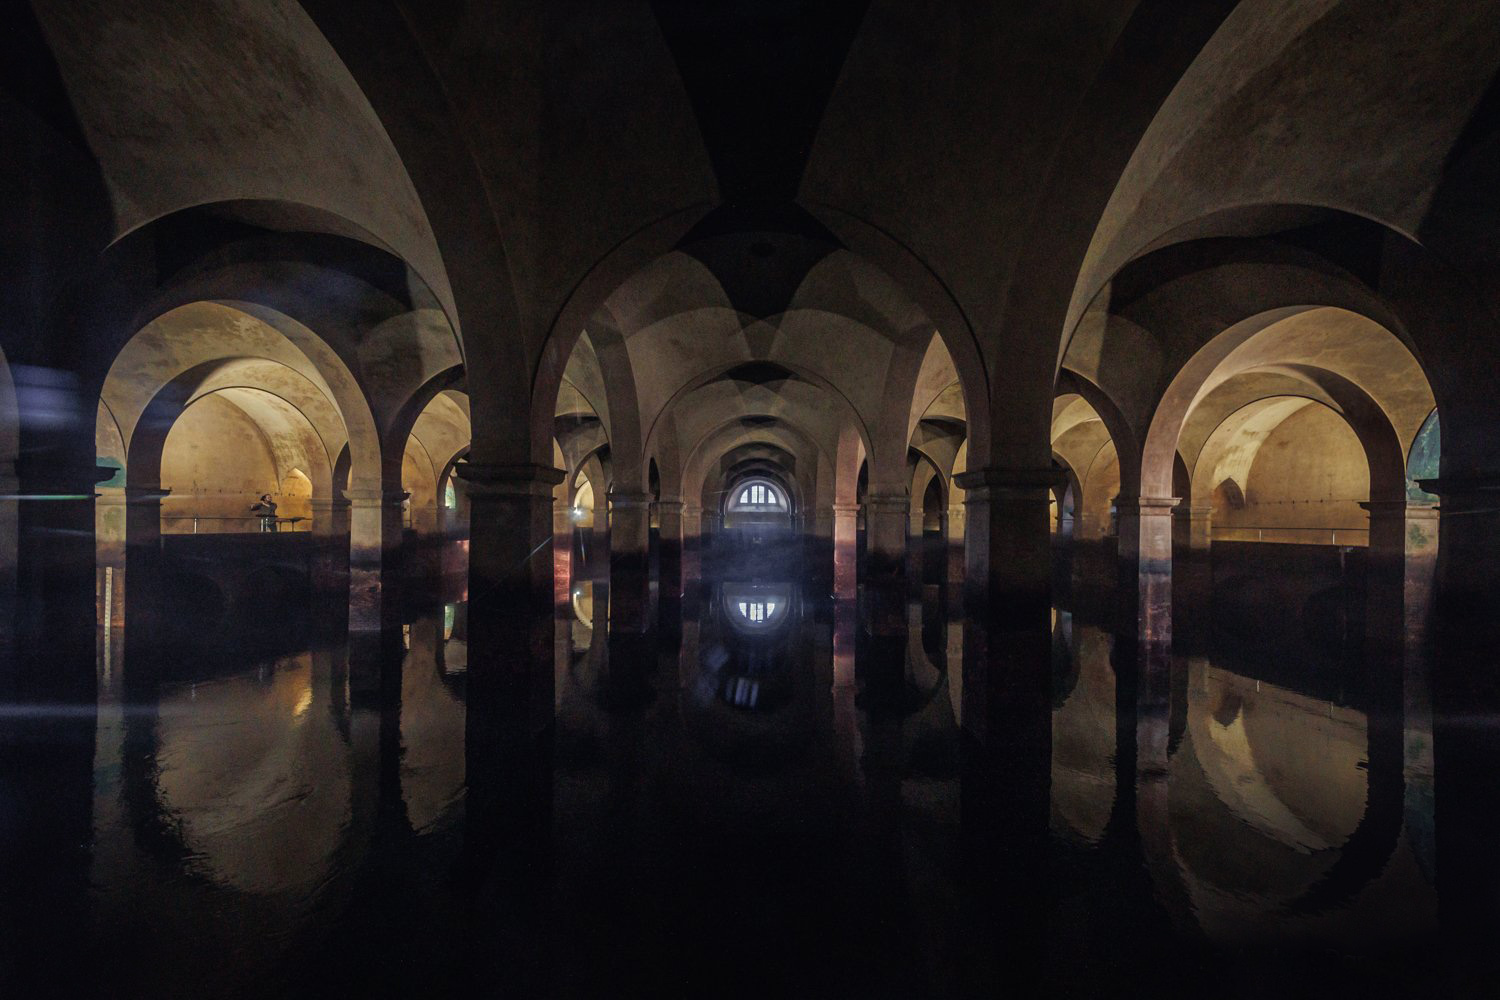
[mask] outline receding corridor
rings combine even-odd
[[[1353,0],[714,0],[13,0],[0,52],[0,997],[1226,997],[1489,997],[1500,974],[1500,669],[1500,19],[1492,4]]]

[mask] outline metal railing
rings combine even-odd
[[[200,522],[235,522],[248,524],[251,532],[306,531],[311,529],[310,518],[302,517],[287,517],[265,518],[253,514],[241,515],[162,514],[163,526],[168,522],[192,521],[192,534],[200,534]],[[267,527],[265,522],[269,522],[274,527]],[[296,527],[305,522],[307,527]]]

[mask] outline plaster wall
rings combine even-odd
[[[1248,482],[1240,484],[1246,502],[1242,508],[1227,504],[1222,490],[1213,492],[1213,535],[1215,539],[1316,544],[1365,545],[1368,539],[1368,517],[1358,504],[1369,499],[1369,472],[1363,449],[1355,433],[1337,414],[1322,406],[1308,404],[1279,424],[1261,443],[1250,466]]]
[[[272,446],[259,426],[237,406],[216,394],[202,398],[184,411],[167,436],[162,458],[161,485],[172,493],[161,502],[164,533],[190,533],[194,531],[192,517],[199,517],[197,533],[240,532],[259,530],[254,515],[248,509],[262,493],[271,493],[278,504],[278,517],[309,516],[306,499],[289,497],[283,493]]]

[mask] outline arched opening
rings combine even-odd
[[[766,476],[756,475],[737,480],[726,493],[723,511],[725,528],[754,534],[790,531],[793,512],[792,502],[783,484]]]
[[[161,580],[188,563],[194,572],[217,572],[221,591],[234,592],[236,575],[256,563],[293,571],[320,592],[334,593],[352,585],[344,574],[353,550],[373,547],[382,525],[364,519],[352,532],[343,487],[379,479],[379,447],[368,408],[334,354],[304,329],[296,342],[266,320],[220,303],[199,302],[169,310],[144,327],[122,347],[102,384],[94,429],[99,462],[118,471],[100,486],[95,515],[99,621],[117,626],[141,620],[141,638],[149,637],[162,595]],[[193,623],[181,621],[185,635]]]
[[[1281,310],[1244,320],[1204,345],[1173,379],[1147,433],[1141,469],[1142,501],[1129,526],[1153,579],[1171,565],[1173,533],[1185,575],[1175,589],[1174,602],[1185,611],[1205,605],[1204,585],[1213,587],[1217,607],[1232,597],[1251,609],[1239,620],[1299,620],[1307,631],[1358,632],[1359,622],[1401,621],[1410,518],[1422,517],[1418,504],[1408,504],[1410,455],[1435,408],[1432,391],[1419,362],[1396,335],[1364,316],[1338,308]],[[1177,521],[1176,533],[1150,530],[1147,522],[1167,513]],[[1160,504],[1152,496],[1175,498]]]

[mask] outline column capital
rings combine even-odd
[[[1114,502],[1117,511],[1121,516],[1135,514],[1143,517],[1154,516],[1172,516],[1180,502],[1180,498],[1172,497],[1116,497]]]
[[[865,509],[878,511],[887,510],[893,511],[898,509],[902,512],[908,512],[910,508],[910,498],[905,494],[867,494],[864,501]]]
[[[156,486],[126,486],[122,492],[126,503],[157,503],[171,495],[172,490]]]
[[[1371,517],[1382,516],[1405,516],[1409,504],[1404,500],[1394,500],[1392,501],[1372,501],[1360,502],[1358,506],[1370,513]]]
[[[549,465],[530,463],[511,464],[477,463],[464,461],[454,465],[454,474],[468,485],[471,498],[519,496],[551,497],[553,488],[566,478],[566,472]]]
[[[968,492],[983,490],[1020,493],[1043,489],[1049,490],[1066,484],[1066,471],[1050,466],[1037,468],[985,468],[966,471],[953,476],[953,484]]]
[[[671,513],[681,514],[688,508],[683,501],[677,500],[664,499],[655,502],[655,505],[660,513],[673,514]]]
[[[611,510],[618,509],[647,508],[656,502],[652,494],[644,493],[611,492],[606,496]]]
[[[845,504],[835,503],[829,508],[835,516],[842,515],[854,515],[858,513],[860,509],[859,504]]]
[[[11,462],[5,462],[10,477],[18,486],[14,491],[28,498],[45,499],[85,499],[94,496],[97,484],[109,481],[119,470],[115,467],[92,464],[54,463],[36,455],[23,454]]]
[[[1415,480],[1421,489],[1439,497],[1438,509],[1451,511],[1477,507],[1476,513],[1500,509],[1500,476],[1488,475],[1472,475],[1468,476],[1447,476]]]
[[[1185,506],[1180,504],[1172,509],[1173,515],[1179,518],[1203,518],[1211,516],[1213,509],[1211,506]]]
[[[309,498],[309,507],[315,511],[331,511],[350,507],[350,501],[344,497],[315,497]]]
[[[410,497],[410,493],[403,490],[395,490],[360,488],[351,488],[343,491],[344,497],[351,506],[362,507],[393,506],[399,505]]]

